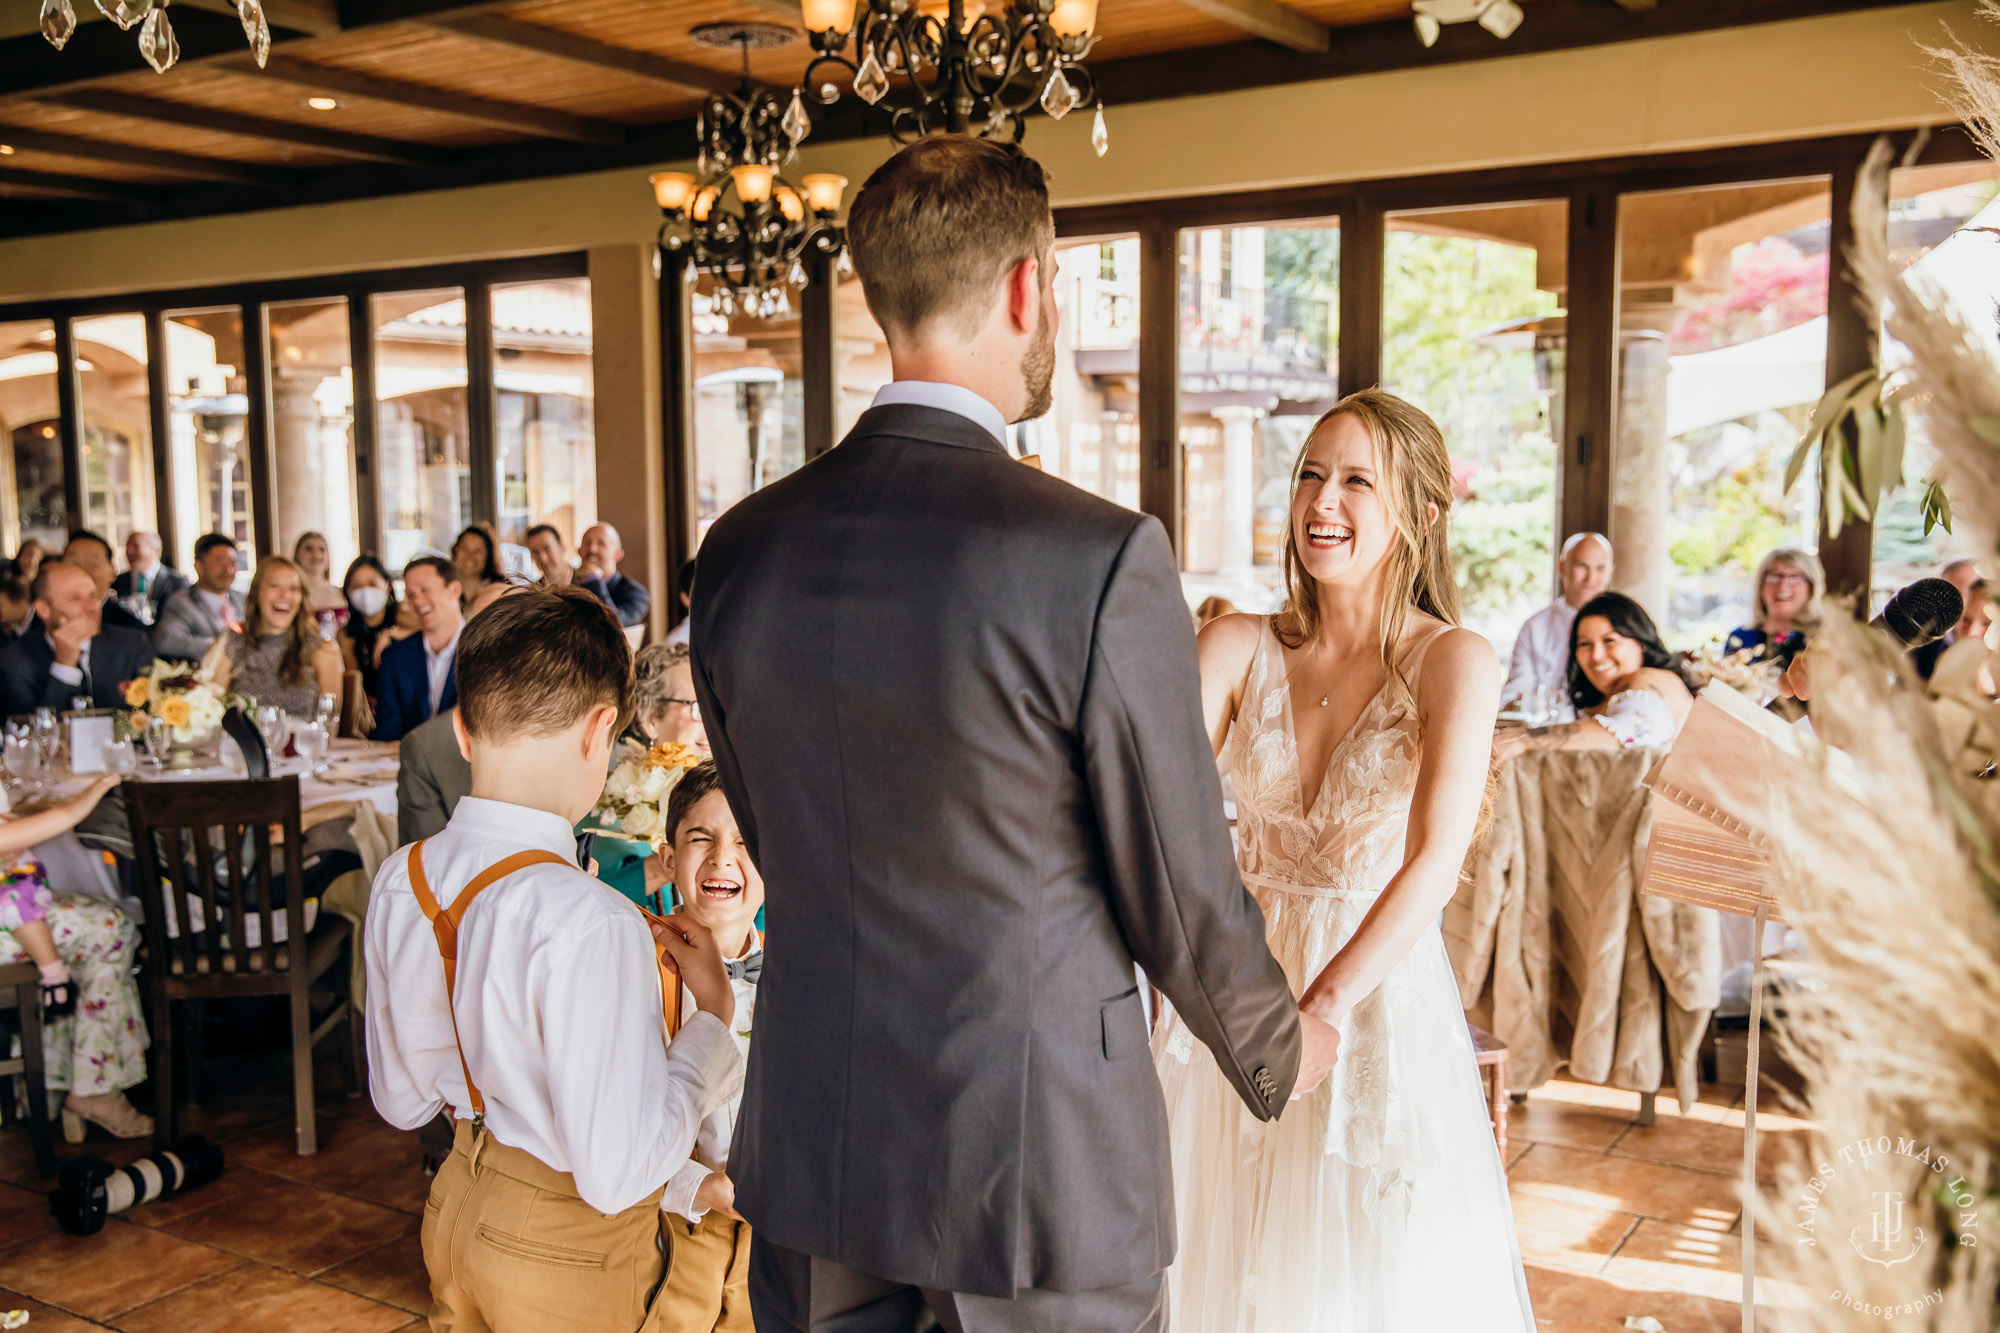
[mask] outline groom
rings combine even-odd
[[[1302,1018],[1235,868],[1199,701],[1191,625],[1165,532],[1155,520],[1093,497],[1011,458],[1006,425],[1047,411],[1054,363],[1053,228],[1043,170],[1014,146],[943,136],[909,145],[873,174],[852,205],[847,236],[871,312],[887,337],[895,377],[836,450],[731,508],[705,538],[691,608],[697,692],[725,789],[768,887],[769,945],[730,1175],[754,1232],[750,1290],[759,1333],[949,1330],[953,1333],[1128,1333],[1165,1328],[1162,1274],[1176,1248],[1166,1124],[1134,964],[1164,991],[1258,1117],[1271,1118],[1332,1064],[1333,1030]]]

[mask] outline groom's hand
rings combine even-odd
[[[1307,1012],[1301,1011],[1302,1050],[1301,1061],[1291,1100],[1296,1101],[1314,1090],[1327,1077],[1336,1061],[1340,1037],[1336,1027]]]

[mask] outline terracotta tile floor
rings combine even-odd
[[[305,1333],[378,1333],[423,1328],[428,1294],[417,1237],[426,1190],[415,1139],[382,1124],[364,1100],[345,1100],[330,1069],[321,1084],[321,1151],[314,1159],[295,1156],[286,1071],[268,1063],[245,1062],[224,1071],[187,1127],[223,1143],[228,1165],[222,1180],[170,1200],[136,1208],[90,1239],[67,1238],[56,1229],[41,1195],[54,1181],[36,1174],[24,1132],[0,1130],[0,1310],[29,1310],[28,1333],[110,1329],[134,1333]],[[1720,1333],[1737,1328],[1741,1088],[1713,1085],[1686,1117],[1663,1098],[1655,1127],[1637,1127],[1635,1095],[1558,1080],[1511,1110],[1509,1180],[1539,1328],[1546,1333],[1622,1333],[1627,1317],[1651,1315],[1671,1333]],[[1766,1109],[1760,1121],[1770,1161],[1800,1139],[1805,1126]],[[142,1149],[94,1135],[80,1151],[121,1162]],[[1797,1292],[1760,1279],[1760,1302],[1774,1309],[1797,1304]]]

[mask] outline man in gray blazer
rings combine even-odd
[[[456,709],[449,709],[406,732],[400,742],[397,792],[399,845],[406,845],[435,835],[444,829],[459,800],[471,792],[471,770],[469,762],[459,751],[452,724]]]
[[[171,595],[163,605],[153,631],[154,645],[160,657],[196,662],[225,631],[243,625],[244,595],[232,587],[238,568],[236,544],[226,535],[210,532],[195,543],[196,583]]]
[[[1163,1274],[1176,1248],[1166,1123],[1134,964],[1176,1005],[1254,1114],[1268,1119],[1326,1074],[1336,1038],[1326,1025],[1302,1018],[1236,870],[1200,706],[1192,629],[1166,533],[1155,520],[1093,497],[1011,458],[1006,425],[1046,411],[1054,357],[1053,230],[1042,168],[1011,145],[947,136],[911,144],[874,174],[853,204],[847,235],[871,310],[887,336],[896,377],[833,452],[732,507],[704,539],[692,605],[696,692],[727,794],[767,886],[768,942],[743,1103],[729,1163],[736,1209],[752,1224],[751,1303],[759,1330],[915,1331],[935,1318],[957,1333],[1131,1333],[1165,1329]]]

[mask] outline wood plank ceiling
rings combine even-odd
[[[267,69],[254,65],[228,0],[179,0],[170,10],[184,53],[176,68],[157,76],[138,59],[135,37],[98,18],[89,0],[72,0],[83,21],[63,52],[31,31],[0,37],[0,235],[18,235],[666,161],[693,151],[692,120],[706,91],[734,88],[741,74],[737,56],[695,43],[690,30],[706,23],[746,20],[798,23],[797,0],[512,0],[511,4],[437,0],[265,0],[276,31]],[[1089,60],[1108,104],[1592,44],[1914,0],[1670,0],[1655,9],[1628,12],[1623,0],[1530,0],[1528,21],[1505,43],[1468,23],[1447,28],[1435,48],[1424,49],[1411,29],[1409,0],[1101,0],[1098,43]],[[751,77],[779,87],[797,82],[813,52],[804,40],[751,55]],[[882,134],[887,119],[849,98],[815,118],[822,138]],[[334,99],[332,110],[313,109],[306,99]]]

